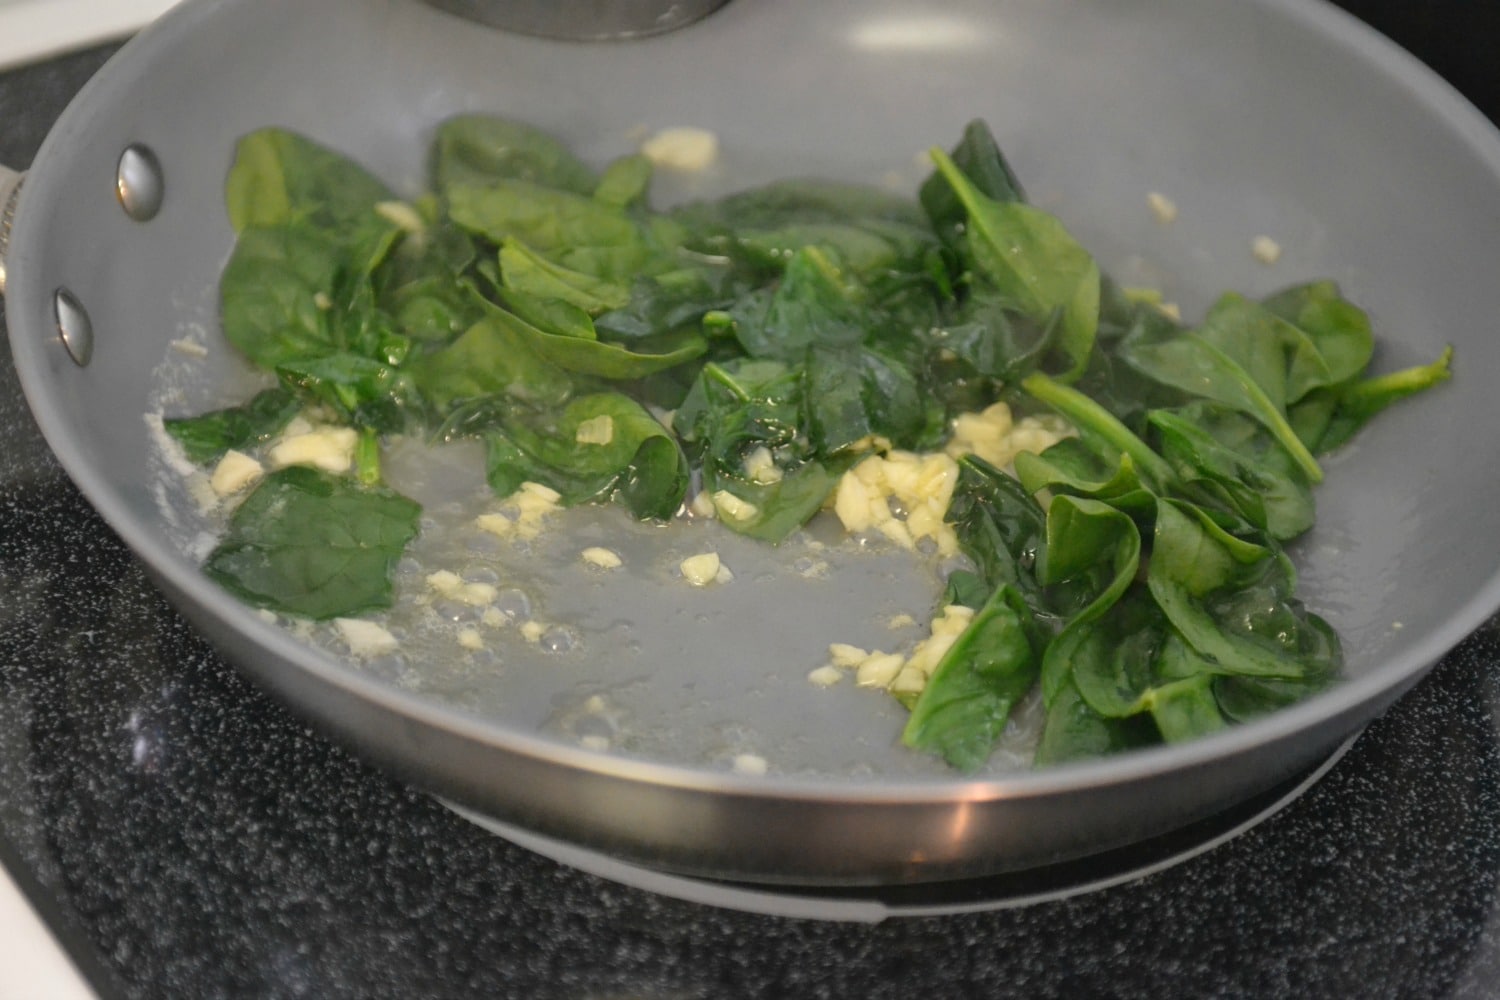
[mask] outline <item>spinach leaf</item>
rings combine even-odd
[[[587,196],[522,180],[504,179],[488,185],[455,184],[446,191],[450,216],[457,225],[500,246],[510,239],[522,241],[535,252],[564,267],[600,279],[628,282],[639,274],[652,274],[673,268],[677,234],[664,227],[640,220],[615,206],[599,202]]]
[[[946,518],[953,526],[963,552],[970,558],[991,593],[1008,583],[1024,597],[1035,616],[1052,619],[1036,575],[1036,563],[1045,541],[1046,515],[1035,499],[1013,478],[976,456],[971,455],[959,459],[959,476]]]
[[[965,264],[976,278],[1033,320],[1044,321],[1057,309],[1062,315],[1058,343],[1072,362],[1062,378],[1070,382],[1083,374],[1093,349],[1099,321],[1101,279],[1098,266],[1055,217],[1023,203],[997,201],[980,191],[943,151],[934,148],[932,157],[967,213],[963,253]]]
[[[676,366],[701,356],[708,347],[703,339],[689,330],[667,336],[659,353],[634,351],[619,345],[597,340],[586,313],[574,307],[571,316],[561,301],[546,303],[508,292],[507,301],[513,308],[509,310],[482,302],[488,326],[505,328],[508,339],[525,343],[529,352],[567,372],[614,380],[638,379]],[[518,306],[527,313],[524,318],[514,310]]]
[[[1292,287],[1265,299],[1261,307],[1287,324],[1275,337],[1285,354],[1286,401],[1293,404],[1314,389],[1346,383],[1362,375],[1373,357],[1374,339],[1369,320],[1365,312],[1343,297],[1336,284],[1330,281],[1319,281]],[[1264,351],[1268,345],[1256,345],[1248,349],[1254,352]]]
[[[1190,395],[1213,401],[1240,411],[1263,424],[1294,459],[1311,482],[1321,482],[1322,471],[1316,460],[1291,426],[1281,405],[1257,382],[1255,377],[1220,347],[1199,333],[1185,332],[1168,338],[1147,334],[1127,336],[1120,346],[1119,357],[1142,374]]]
[[[797,360],[812,346],[844,346],[862,343],[871,324],[861,304],[855,301],[853,289],[845,283],[838,263],[830,253],[818,247],[806,247],[794,253],[786,264],[784,275],[777,287],[757,289],[731,307],[723,316],[709,316],[709,325],[728,324],[745,352],[752,357]]]
[[[729,195],[715,201],[690,203],[673,210],[672,217],[689,229],[704,236],[764,233],[802,225],[847,224],[858,226],[889,223],[919,232],[925,227],[922,212],[908,198],[869,186],[817,179],[780,181]]]
[[[353,353],[339,352],[310,358],[288,361],[277,367],[277,373],[284,385],[295,388],[304,399],[310,399],[328,406],[347,424],[381,433],[391,433],[403,429],[409,408],[414,409],[420,404],[411,377],[395,366]]]
[[[200,464],[212,463],[229,450],[243,450],[268,440],[277,434],[301,409],[301,402],[285,386],[262,390],[244,404],[185,418],[168,418],[163,421],[165,429],[183,448],[190,461]]]
[[[389,489],[360,486],[351,480],[296,465],[269,474],[233,513],[225,538],[203,564],[208,575],[248,604],[288,614],[316,619],[353,615],[387,607],[393,602],[390,575],[408,542],[416,535],[421,507]]]
[[[1162,739],[1173,742],[1205,735],[1228,724],[1212,692],[1216,671],[1185,644],[1147,593],[1138,590],[1104,616],[1071,634],[1056,657],[1068,659],[1070,681],[1090,710],[1105,719],[1121,719],[1149,715]]]
[[[1227,727],[1230,722],[1221,709],[1215,695],[1216,680],[1211,674],[1200,674],[1164,684],[1150,693],[1149,712],[1164,742],[1173,743],[1200,738]]]
[[[905,365],[865,346],[816,347],[807,352],[805,369],[808,436],[819,453],[829,456],[873,435],[884,436],[898,447],[912,449],[935,444],[943,432],[943,410],[925,393],[916,375]]]
[[[971,291],[949,322],[938,330],[938,346],[965,362],[975,375],[995,380],[998,384],[1017,382],[1040,367],[1056,349],[1062,326],[1062,311],[1055,311],[1039,322],[1013,310],[1007,299],[986,288],[979,288]]]
[[[517,239],[507,239],[501,247],[499,256],[502,284],[505,289],[544,299],[556,299],[570,304],[592,315],[621,308],[630,302],[631,292],[628,287],[567,268],[549,261]]]
[[[269,228],[252,227],[242,231],[220,280],[220,321],[226,339],[255,364],[268,370],[297,357],[315,356],[328,350],[332,337],[323,304],[342,264],[341,248],[315,230],[300,225]]]
[[[1215,486],[1247,521],[1281,541],[1297,537],[1313,525],[1315,510],[1311,488],[1297,463],[1260,424],[1230,409],[1200,402],[1174,411],[1152,410],[1148,419],[1159,436],[1161,452],[1184,482],[1200,481]]]
[[[1014,460],[1017,477],[1027,491],[1036,494],[1044,491],[1100,500],[1139,519],[1154,517],[1155,496],[1143,483],[1128,452],[1119,452],[1112,463],[1080,438],[1069,437],[1058,442],[1041,453],[1021,452]]]
[[[696,326],[710,311],[725,310],[754,287],[735,261],[728,257],[700,254],[685,248],[677,248],[674,266],[657,274],[636,276],[631,282],[629,300],[623,307],[600,314],[594,320],[599,333],[620,340],[633,340],[667,333],[689,325]]]
[[[1190,647],[1214,665],[1215,673],[1292,679],[1319,678],[1337,672],[1342,656],[1336,635],[1324,620],[1306,611],[1293,596],[1296,578],[1285,555],[1264,545],[1230,536],[1201,509],[1177,500],[1160,501],[1146,584],[1155,600]]]
[[[818,459],[804,430],[805,390],[802,371],[784,362],[746,359],[706,364],[674,417],[674,427],[690,454],[701,464],[703,488],[712,495],[727,492],[739,501],[729,509],[717,501],[723,523],[737,532],[778,543],[802,525],[819,510],[854,455]],[[748,456],[761,447],[772,455],[780,477],[770,481],[757,481],[745,470]]]
[[[703,486],[714,498],[720,519],[725,525],[738,533],[775,544],[784,540],[808,521],[822,508],[829,495],[837,485],[839,477],[853,461],[853,456],[823,460],[807,460],[790,468],[775,482],[757,482],[721,464],[704,465]],[[739,503],[726,507],[720,492],[731,494]]]
[[[942,658],[913,707],[901,738],[907,746],[939,753],[954,767],[972,771],[985,763],[1013,708],[1035,682],[1039,657],[1032,641],[1031,613],[1023,596],[1011,585],[1000,586]]]
[[[959,605],[977,610],[987,602],[993,591],[977,573],[964,569],[956,569],[948,577],[938,606]]]
[[[1298,702],[1328,687],[1334,679],[1333,673],[1296,679],[1231,676],[1220,676],[1214,679],[1214,694],[1225,717],[1235,722],[1247,722]]]
[[[1030,395],[1062,415],[1090,442],[1096,453],[1128,456],[1134,471],[1145,488],[1156,494],[1164,493],[1177,480],[1172,467],[1145,442],[1099,403],[1081,392],[1054,380],[1039,371],[1022,380],[1022,387]]]
[[[979,119],[967,123],[960,141],[951,152],[952,162],[978,192],[999,203],[1027,201],[1019,182],[1002,153],[988,125]],[[956,248],[960,245],[965,231],[968,212],[949,181],[939,172],[934,172],[923,183],[919,191],[919,200],[933,228],[946,243]]]
[[[608,205],[623,208],[645,204],[653,171],[653,165],[650,159],[641,154],[633,154],[619,158],[608,165],[593,192],[594,199]]]
[[[663,425],[635,401],[619,393],[607,392],[578,396],[555,414],[515,409],[484,437],[488,447],[487,480],[498,495],[508,496],[529,480],[557,489],[566,505],[618,499],[639,518],[669,518],[678,511],[688,484],[689,469],[679,447]]]
[[[414,359],[407,368],[422,396],[438,415],[446,417],[462,402],[501,396],[543,407],[560,405],[574,393],[574,378],[538,353],[533,338],[524,333],[519,322],[506,321],[504,311],[491,307],[481,319],[445,348]]]
[[[1452,349],[1448,346],[1434,362],[1348,383],[1335,389],[1311,392],[1290,414],[1299,434],[1318,452],[1328,452],[1347,442],[1372,418],[1394,403],[1447,381],[1451,376]]]
[[[465,114],[448,119],[437,128],[431,149],[431,170],[435,189],[444,194],[459,186],[483,186],[499,180],[520,180],[585,195],[592,193],[598,183],[595,175],[562,143],[547,132],[525,124],[487,115]]]
[[[1135,580],[1140,564],[1142,547],[1139,529],[1129,515],[1101,501],[1064,495],[1055,497],[1047,511],[1045,547],[1041,551],[1036,574],[1039,582],[1049,589],[1049,606],[1068,617],[1069,627],[1098,618],[1119,600]]]
[[[368,244],[370,231],[381,232],[390,225],[376,213],[376,206],[395,197],[383,183],[351,160],[291,131],[267,127],[240,138],[224,190],[229,219],[237,235],[251,228],[271,228],[302,223],[328,232],[341,232],[341,243],[352,248]]]
[[[419,231],[407,233],[371,276],[378,307],[390,317],[395,328],[407,336],[428,343],[447,343],[479,319],[479,312],[469,295],[469,272],[479,259],[474,239],[445,219],[431,220]],[[421,199],[425,213],[436,212],[429,199]]]
[[[1124,718],[1109,718],[1098,713],[1083,698],[1071,678],[1067,678],[1049,702],[1042,734],[1033,762],[1038,767],[1104,756],[1156,743],[1159,739],[1156,729],[1148,718],[1140,715]]]

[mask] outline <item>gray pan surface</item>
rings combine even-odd
[[[6,307],[18,369],[37,420],[69,473],[185,612],[247,672],[333,733],[410,780],[515,825],[641,864],[693,874],[808,883],[902,882],[1022,868],[1127,844],[1214,812],[1305,769],[1396,698],[1500,603],[1500,506],[1492,501],[1500,459],[1487,374],[1500,369],[1492,266],[1500,247],[1500,141],[1486,121],[1422,66],[1349,17],[1315,2],[1212,0],[1041,3],[743,0],[675,33],[623,43],[572,43],[496,33],[409,0],[193,0],[131,42],[81,94],[44,145],[22,192],[7,258]],[[1346,638],[1349,678],[1327,693],[1275,716],[1196,743],[1045,771],[958,777],[913,761],[891,744],[900,718],[862,691],[819,699],[803,680],[814,652],[929,594],[930,581],[873,558],[815,594],[792,593],[748,552],[738,598],[687,612],[641,587],[622,642],[595,648],[565,683],[536,684],[515,670],[494,686],[469,678],[446,686],[362,670],[306,646],[207,583],[183,548],[183,527],[163,514],[157,459],[143,415],[158,402],[163,366],[183,337],[215,346],[214,285],[233,238],[222,210],[222,183],[235,138],[267,123],[296,128],[370,165],[401,192],[421,188],[425,140],[435,122],[462,110],[492,111],[547,126],[596,163],[627,150],[640,130],[687,124],[713,128],[722,142],[719,168],[657,185],[658,202],[713,193],[793,174],[915,185],[917,151],[951,141],[970,117],[988,118],[1036,202],[1052,210],[1126,284],[1157,284],[1192,317],[1225,288],[1260,294],[1297,280],[1330,276],[1373,314],[1383,369],[1425,361],[1452,342],[1458,376],[1444,389],[1405,404],[1328,463],[1317,528],[1296,549],[1305,596]],[[553,724],[572,698],[600,687],[647,693],[632,705],[634,732],[680,733],[633,755],[589,752]],[[154,150],[166,179],[161,213],[143,224],[123,213],[113,185],[121,152],[134,142]],[[54,294],[68,288],[93,318],[94,356],[80,367],[57,340]],[[741,749],[768,757],[767,776],[732,774],[725,761]],[[1167,192],[1182,210],[1170,227],[1147,211],[1147,192]],[[1264,233],[1285,247],[1275,265],[1256,261],[1249,244]],[[730,643],[680,623],[684,616],[739,630]],[[238,377],[224,352],[210,352],[207,381]]]

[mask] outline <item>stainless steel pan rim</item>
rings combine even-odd
[[[402,773],[463,802],[568,838],[587,836],[553,816],[522,810],[518,816],[450,770],[414,760],[435,738],[478,748],[494,760],[514,757],[559,773],[577,772],[626,789],[684,792],[701,798],[753,804],[806,804],[830,811],[850,807],[941,810],[1037,802],[1122,788],[1212,769],[1252,751],[1289,743],[1321,727],[1327,751],[1418,681],[1428,668],[1490,616],[1500,603],[1500,575],[1492,575],[1433,630],[1396,656],[1304,703],[1194,743],[992,779],[888,779],[871,783],[782,775],[753,777],[595,753],[515,730],[391,688],[307,647],[280,629],[259,620],[231,597],[207,584],[194,564],[163,547],[156,528],[121,496],[121,485],[100,474],[77,439],[61,431],[68,415],[38,374],[56,362],[57,341],[39,334],[39,303],[50,302],[56,289],[43,286],[31,256],[50,222],[45,207],[69,196],[48,164],[64,158],[92,127],[98,99],[114,85],[121,68],[170,58],[200,23],[240,4],[241,0],[192,0],[130,42],[81,93],[45,141],[18,205],[7,260],[7,313],[17,365],[32,411],[65,470],[108,523],[144,561],[169,593],[212,638],[251,644],[265,655],[240,666],[324,724]],[[1339,40],[1392,76],[1458,136],[1500,186],[1500,139],[1485,119],[1431,72],[1371,30],[1319,0],[1262,0],[1259,5],[1320,34],[1336,33]],[[704,856],[651,858],[649,845],[631,843],[628,833],[604,842],[630,856],[688,870],[714,870]],[[350,730],[338,713],[352,704],[399,727],[395,735]],[[874,873],[876,878],[922,877],[885,866]],[[300,702],[296,692],[319,689],[318,705]],[[1306,761],[1292,761],[1284,773],[1265,774],[1267,787]],[[932,877],[945,877],[963,865],[934,868]],[[816,878],[801,870],[793,878]]]

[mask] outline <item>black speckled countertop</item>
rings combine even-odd
[[[755,916],[667,899],[568,869],[487,834],[331,745],[235,674],[174,614],[52,461],[29,417],[6,354],[0,373],[0,855],[104,997],[449,997],[604,998],[1120,996],[1477,997],[1500,996],[1500,625],[1482,628],[1363,736],[1327,776],[1278,815],[1208,853],[1130,884],[1020,909],[859,925]],[[1500,88],[1492,57],[1500,11],[1486,3],[1348,1],[1342,4],[1403,43],[1499,118]],[[0,164],[25,165],[67,100],[110,53],[103,48],[0,75]]]

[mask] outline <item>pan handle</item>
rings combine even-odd
[[[6,283],[6,265],[5,260],[9,246],[11,230],[19,194],[24,178],[24,174],[0,165],[0,296],[4,295]]]

